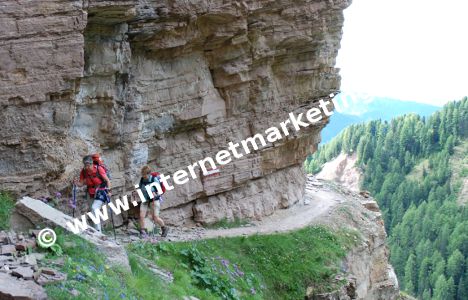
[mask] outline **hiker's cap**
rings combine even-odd
[[[89,156],[85,156],[83,159],[83,164],[91,164],[91,165],[93,164],[93,160],[91,156],[87,155]]]

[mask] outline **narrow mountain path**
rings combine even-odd
[[[313,223],[315,219],[328,213],[332,207],[339,203],[340,199],[339,195],[335,192],[326,188],[321,188],[314,191],[306,191],[306,196],[310,201],[308,205],[305,205],[304,202],[297,204],[288,209],[278,210],[272,215],[254,224],[254,226],[223,229],[214,229],[206,230],[202,238],[230,237],[237,236],[244,236],[256,234],[269,234],[289,231],[305,227]]]
[[[336,191],[327,184],[311,178],[307,182],[305,192],[304,199],[298,203],[287,209],[281,209],[276,211],[272,215],[265,217],[258,221],[252,221],[248,224],[243,226],[232,228],[209,229],[201,227],[193,227],[189,228],[179,227],[172,227],[170,232],[167,238],[163,239],[158,236],[150,237],[149,240],[156,241],[162,240],[169,241],[186,241],[224,237],[247,236],[257,234],[268,234],[285,232],[306,227],[312,224],[320,218],[328,215],[335,206],[343,201],[343,194]],[[125,234],[118,237],[121,242],[126,243],[133,241],[140,240],[138,236]]]

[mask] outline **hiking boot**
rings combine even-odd
[[[147,239],[148,235],[146,231],[144,230],[140,230],[140,234],[141,238],[145,239],[146,237]]]
[[[162,229],[161,237],[162,235],[162,237],[166,237],[168,234],[169,229],[165,226],[160,228]]]

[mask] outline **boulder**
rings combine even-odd
[[[67,275],[63,273],[53,269],[47,268],[45,268],[40,270],[36,282],[42,286],[62,281],[64,281],[67,279]]]
[[[44,289],[33,281],[28,280],[28,281],[21,280],[9,275],[0,272],[0,299],[5,299],[10,300],[10,299],[33,300],[47,300],[47,295]]]
[[[379,206],[378,205],[376,201],[370,200],[368,201],[363,201],[362,204],[365,208],[371,211],[376,212],[380,212]]]
[[[35,226],[45,226],[53,228],[57,227],[61,227],[68,231],[67,222],[73,222],[73,218],[54,208],[38,200],[28,197],[24,197],[15,204],[14,213],[24,217]],[[106,236],[89,227],[88,229],[78,234],[82,238],[95,245],[99,250],[105,254],[109,263],[123,267],[125,270],[130,271],[130,267],[126,251],[124,247],[115,241],[106,238]]]
[[[26,255],[22,257],[19,259],[21,264],[29,265],[31,266],[35,266],[37,265],[37,261],[36,256],[31,254],[32,255]]]
[[[8,234],[4,231],[0,231],[0,245],[3,244],[8,244]]]
[[[14,269],[13,268],[11,275],[16,277],[21,278],[28,280],[33,279],[34,271],[31,267],[19,267]]]
[[[168,283],[172,283],[174,279],[172,273],[162,269],[157,266],[151,261],[138,255],[135,255],[135,257],[151,271],[154,275],[158,277],[162,280]]]
[[[25,251],[29,248],[33,249],[36,248],[36,241],[32,239],[28,239],[26,240],[22,240],[24,241],[17,242],[15,246],[16,250],[21,251]]]
[[[3,255],[15,255],[16,253],[16,249],[14,245],[2,245],[0,248],[0,254]]]
[[[364,191],[360,191],[359,194],[365,198],[369,198],[371,194],[370,193],[369,191],[363,190]]]

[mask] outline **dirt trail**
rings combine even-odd
[[[312,223],[318,217],[328,213],[329,209],[340,202],[338,195],[334,191],[320,189],[316,192],[308,192],[310,199],[310,204],[306,205],[300,203],[288,209],[283,210],[279,210],[271,216],[267,217],[255,224],[256,226],[232,228],[228,229],[206,230],[202,238],[228,237],[258,234],[263,234],[283,232],[292,230],[302,228]]]
[[[343,200],[343,196],[314,179],[307,181],[305,196],[304,200],[288,209],[278,210],[272,215],[264,218],[259,221],[253,221],[248,225],[234,228],[218,229],[213,229],[195,228],[183,230],[176,229],[169,236],[170,241],[181,241],[226,237],[245,236],[257,234],[269,234],[289,231],[302,228],[314,223],[314,221],[320,217],[328,215],[332,208]]]
[[[240,227],[220,229],[207,229],[202,227],[182,228],[172,227],[167,238],[162,239],[158,236],[152,236],[149,240],[186,241],[224,237],[247,236],[257,234],[267,234],[285,232],[305,227],[313,223],[321,217],[326,216],[331,212],[332,208],[343,201],[343,195],[335,191],[328,185],[311,178],[307,182],[305,192],[304,200],[287,209],[277,210],[273,215],[266,217],[259,221],[252,221],[248,224]],[[118,237],[124,243],[139,240],[138,236],[125,234]]]

